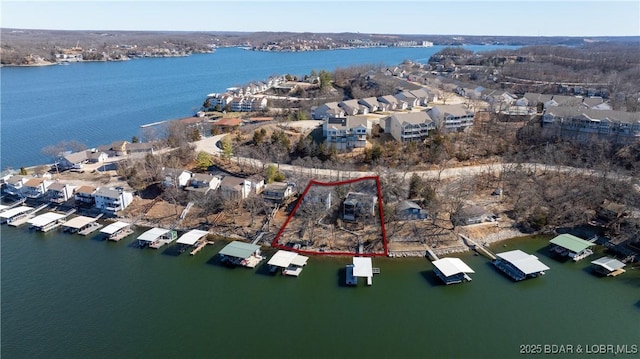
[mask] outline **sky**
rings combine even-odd
[[[1,28],[77,30],[244,31],[326,32],[330,33],[349,32],[388,34],[546,36],[640,36],[640,0],[606,1],[572,0],[564,1],[540,0],[536,1],[502,0],[498,1],[462,0],[437,1],[433,0],[395,1],[334,0],[314,1],[308,0],[286,1],[246,0],[164,1],[153,0],[131,1],[118,0],[106,1],[61,1],[1,0],[0,5]]]

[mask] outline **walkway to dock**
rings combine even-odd
[[[428,247],[427,252],[432,261],[440,260],[439,259],[439,258],[431,248],[429,248]]]
[[[472,240],[466,236],[462,234],[458,234],[463,240],[467,246],[479,253],[487,257],[492,260],[495,260],[497,257],[488,249],[483,246],[481,246],[476,243]]]
[[[200,251],[207,245],[212,245],[215,243],[212,241],[203,240],[205,241],[201,241],[190,253],[192,256],[196,254]]]

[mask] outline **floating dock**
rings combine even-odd
[[[6,223],[10,225],[17,226],[26,222],[29,218],[33,217],[31,214],[34,208],[26,206],[20,206],[8,209],[7,209],[0,213],[0,220],[2,223]],[[18,224],[14,223],[21,222]]]
[[[60,226],[65,222],[67,215],[65,214],[53,212],[48,212],[28,220],[31,229],[43,232],[47,232],[56,228]]]
[[[545,271],[551,269],[538,260],[536,256],[528,254],[520,250],[514,250],[495,254],[498,258],[492,262],[494,265],[514,280],[519,281],[529,278],[533,278],[545,274]]]
[[[114,241],[118,241],[132,234],[133,230],[130,223],[118,221],[111,224],[100,230],[100,232],[106,234],[107,240]]]
[[[280,268],[283,275],[295,276],[299,276],[303,268],[301,267],[305,266],[308,260],[308,257],[300,255],[294,252],[283,250],[278,250],[267,263],[270,267],[271,271],[274,272]]]
[[[613,258],[607,257],[606,256],[591,262],[593,270],[598,274],[606,276],[613,277],[621,274],[625,272],[625,263]]]
[[[569,234],[562,234],[550,240],[550,251],[564,257],[568,257],[575,261],[581,260],[594,253],[590,248],[596,244],[573,235]]]
[[[472,269],[459,258],[441,258],[443,259],[436,260],[431,263],[434,265],[434,271],[439,278],[447,285],[452,284],[460,283],[464,281],[470,281],[472,280],[468,273],[475,273]]]
[[[64,231],[72,233],[77,233],[81,235],[87,235],[103,227],[101,224],[97,223],[97,221],[101,216],[95,218],[91,217],[82,216],[78,216],[69,220],[62,225]]]
[[[204,248],[209,243],[213,244],[213,242],[209,242],[204,238],[210,233],[207,231],[193,229],[178,238],[176,242],[180,247],[184,248],[191,247],[195,247],[190,253],[190,255],[194,255]]]
[[[154,249],[158,249],[165,245],[170,243],[176,239],[177,234],[174,230],[155,227],[146,231],[137,238],[139,246],[142,247],[147,246]]]
[[[355,286],[358,282],[358,278],[362,277],[366,278],[366,282],[368,286],[372,286],[372,279],[374,274],[379,274],[381,269],[372,267],[372,259],[369,257],[353,257],[353,263],[346,266],[346,284]]]
[[[258,263],[265,258],[261,255],[260,246],[238,241],[233,241],[223,248],[219,253],[220,256],[223,262],[234,265],[238,265],[250,268],[256,267]]]

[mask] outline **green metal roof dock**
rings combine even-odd
[[[550,251],[560,254],[562,256],[567,256],[573,259],[573,261],[577,261],[590,255],[594,252],[588,248],[595,245],[593,243],[570,234],[562,234],[549,241],[553,246]]]

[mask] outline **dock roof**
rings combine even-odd
[[[219,254],[227,256],[245,259],[248,258],[260,248],[260,246],[242,242],[237,241],[233,241],[223,248],[219,253]]]
[[[372,259],[369,257],[353,257],[353,266],[354,264],[353,272],[354,277],[373,277]]]
[[[527,275],[551,269],[538,260],[536,256],[528,254],[520,250],[513,250],[507,252],[497,253],[496,255],[500,258],[510,263],[521,271]]]
[[[139,236],[137,239],[141,241],[152,242],[156,240],[163,235],[171,231],[168,229],[160,228],[156,227],[148,230]]]
[[[594,246],[594,244],[590,242],[570,234],[562,234],[550,240],[550,243],[554,244],[567,249],[572,252],[578,253],[582,251],[591,246]]]
[[[66,227],[75,229],[79,229],[87,225],[96,221],[97,221],[97,218],[82,216],[78,216],[71,219],[63,224],[63,227]]]
[[[193,245],[200,239],[208,234],[210,232],[201,230],[194,229],[184,234],[178,238],[177,242],[175,243],[189,245]]]
[[[298,254],[297,253],[284,250],[280,250],[274,254],[267,264],[279,267],[285,268],[292,264],[299,266],[304,266],[309,258]]]
[[[128,226],[130,226],[130,223],[122,222],[121,221],[117,221],[117,222],[111,224],[101,229],[100,232],[105,233],[111,235]]]
[[[52,212],[48,212],[41,215],[39,215],[35,217],[28,221],[28,223],[36,227],[41,227],[46,225],[50,223],[61,219],[66,217],[66,215],[64,214]]]
[[[29,211],[34,209],[32,207],[24,206],[20,206],[14,208],[8,209],[0,214],[1,219],[2,218],[8,218],[15,217],[13,216]]]
[[[472,269],[459,258],[443,258],[432,262],[433,265],[443,274],[448,277],[461,273],[475,273]]]
[[[626,264],[616,259],[608,257],[604,257],[600,258],[591,262],[594,265],[596,265],[604,268],[609,271],[614,271],[623,268]]]

